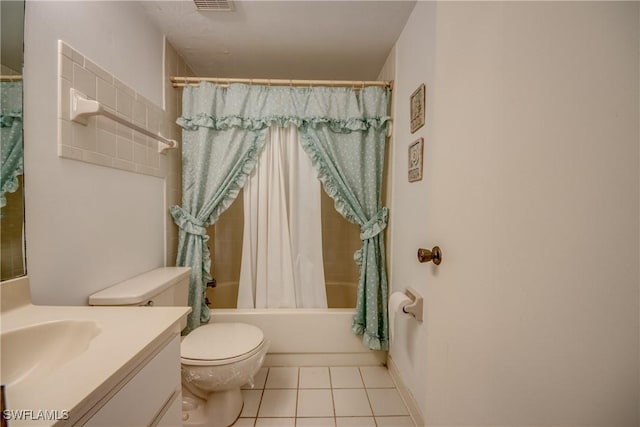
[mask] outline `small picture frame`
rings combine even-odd
[[[423,174],[423,145],[424,141],[422,137],[417,140],[409,145],[408,152],[408,182],[414,182],[422,180]]]
[[[410,98],[410,128],[412,134],[419,129],[424,125],[425,121],[425,84],[421,84],[412,94]]]

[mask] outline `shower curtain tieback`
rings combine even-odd
[[[299,128],[301,146],[309,157],[327,194],[334,200],[336,210],[348,220],[361,226],[360,274],[353,330],[363,336],[363,341],[370,349],[388,349],[387,284],[383,235],[389,211],[381,206],[381,192],[387,122],[388,88],[366,87],[358,91],[348,88],[311,87],[274,87],[239,84],[232,84],[225,88],[204,82],[197,86],[186,86],[183,95],[183,115],[176,121],[183,129],[183,207],[172,207],[171,212],[180,229],[177,265],[192,266],[189,299],[193,310],[189,318],[188,331],[208,321],[209,315],[204,296],[206,280],[209,276],[210,260],[203,228],[216,222],[219,216],[233,202],[257,163],[270,125],[285,127],[293,125]]]
[[[388,218],[388,207],[384,207],[378,211],[375,216],[361,227],[360,239],[363,241],[373,238],[385,230],[387,226]],[[362,265],[362,248],[354,252],[354,262],[358,265]]]
[[[192,216],[187,212],[178,206],[171,206],[170,211],[176,224],[182,230],[192,235],[200,236],[204,237],[208,237],[206,228],[204,226],[204,222],[197,219]]]

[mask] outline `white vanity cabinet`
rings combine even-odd
[[[106,427],[181,426],[180,336],[176,335],[165,345],[148,356],[131,371],[119,384],[76,424],[91,427]]]

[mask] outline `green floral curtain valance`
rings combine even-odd
[[[226,88],[204,82],[197,86],[188,86],[184,88],[183,99],[183,112],[177,123],[188,131],[201,127],[221,130],[235,127],[250,130],[261,130],[274,123],[281,127],[286,127],[291,124],[301,128],[308,125],[327,124],[332,130],[342,132],[363,130],[371,128],[382,129],[390,118],[387,111],[388,89],[377,87],[366,87],[356,91],[350,88],[311,87],[307,88],[258,86],[242,84],[233,84]]]
[[[22,110],[22,82],[0,82],[0,140],[1,154],[0,177],[0,207],[4,207],[6,204],[5,194],[15,192],[19,187],[19,182],[18,178],[23,172],[23,141]]]
[[[186,86],[183,95],[183,115],[176,122],[183,127],[183,205],[171,207],[171,212],[180,229],[177,264],[192,266],[190,301],[193,309],[189,322],[190,330],[209,320],[209,314],[204,295],[206,281],[209,277],[210,262],[205,227],[216,222],[219,216],[233,201],[254,167],[265,143],[268,127],[273,124],[282,127],[294,125],[299,128],[302,147],[309,156],[328,195],[334,200],[336,209],[348,220],[360,226],[362,247],[353,257],[360,266],[356,313],[353,320],[353,332],[363,336],[363,341],[369,348],[386,350],[388,346],[387,281],[385,264],[383,232],[387,224],[388,210],[380,205],[387,123],[390,118],[387,111],[389,91],[385,88],[367,87],[361,89],[317,87],[304,88],[260,86],[233,84],[226,88],[202,82],[199,86]]]

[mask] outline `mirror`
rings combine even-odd
[[[22,100],[23,87],[22,83],[24,16],[25,1],[18,0],[4,1],[0,2],[0,39],[1,43],[0,50],[1,61],[0,78],[0,142],[1,154],[0,177],[0,280],[6,280],[25,275],[26,271],[24,247],[23,155]]]

